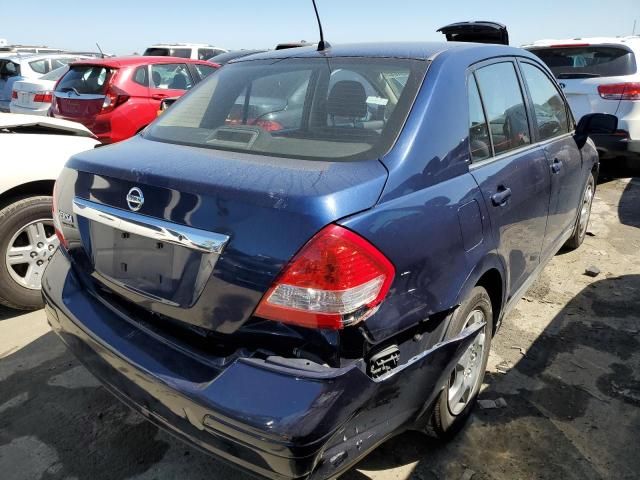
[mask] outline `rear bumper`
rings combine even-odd
[[[633,140],[625,136],[613,135],[602,135],[592,135],[591,137],[595,144],[600,156],[600,160],[608,160],[616,158],[623,158],[640,162],[640,140]]]
[[[43,116],[47,116],[49,111],[49,107],[45,107],[31,108],[19,106],[11,102],[10,107],[10,113],[26,114]]]
[[[187,442],[241,468],[263,477],[281,479],[333,477],[351,466],[377,445],[415,420],[435,398],[454,364],[480,330],[471,330],[411,359],[380,379],[372,380],[356,364],[340,369],[304,370],[255,358],[251,354],[237,355],[233,358],[207,357],[179,348],[133,321],[123,317],[81,285],[64,253],[58,251],[50,263],[43,278],[43,295],[48,319],[54,330],[85,366],[110,390],[124,402],[158,425]]]

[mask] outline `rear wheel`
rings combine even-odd
[[[570,249],[577,249],[583,243],[587,230],[590,217],[593,199],[595,192],[595,180],[593,174],[590,174],[583,191],[580,204],[579,203],[575,226],[572,235],[565,244],[566,247]]]
[[[47,196],[25,198],[15,202],[0,210],[0,304],[17,309],[30,310],[40,308],[42,304],[40,285],[42,275],[58,244],[51,215],[52,198]]]
[[[491,300],[486,290],[482,287],[475,287],[454,314],[446,338],[453,338],[466,328],[485,322],[485,326],[461,357],[450,374],[448,383],[436,401],[432,416],[427,427],[428,433],[440,438],[449,438],[457,432],[464,424],[471,412],[484,377],[489,353],[493,328],[493,314]]]

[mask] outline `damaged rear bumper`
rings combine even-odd
[[[85,366],[116,396],[152,421],[185,441],[241,468],[263,477],[277,479],[326,478],[338,475],[391,435],[412,424],[435,398],[445,382],[454,364],[480,331],[479,326],[410,359],[401,359],[398,367],[375,380],[366,375],[362,362],[346,367],[309,370],[285,366],[286,362],[276,362],[250,356],[230,360],[202,355],[179,348],[123,316],[84,288],[78,281],[66,256],[58,250],[48,267],[43,280],[43,291],[48,319],[54,330]]]

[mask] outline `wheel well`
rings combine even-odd
[[[476,285],[485,288],[491,300],[493,313],[493,329],[495,334],[498,321],[500,318],[502,308],[503,290],[503,284],[501,275],[497,269],[490,269],[481,276]]]
[[[53,180],[40,180],[19,185],[8,190],[0,194],[0,208],[3,208],[14,201],[18,199],[30,196],[43,195],[52,195],[55,181]]]

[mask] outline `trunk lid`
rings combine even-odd
[[[469,21],[450,24],[436,30],[446,36],[447,41],[484,43],[491,44],[500,44],[509,45],[509,40],[507,27],[501,23],[486,21]]]
[[[60,193],[60,209],[70,212],[74,197],[77,230],[65,229],[65,235],[76,236],[76,248],[69,248],[77,264],[99,289],[104,287],[113,295],[147,311],[154,312],[208,332],[233,333],[246,322],[280,270],[305,243],[325,225],[375,205],[387,178],[387,171],[378,160],[351,162],[306,161],[236,153],[156,142],[137,137],[121,144],[77,155],[70,160],[64,174],[75,177],[62,183],[73,186]],[[225,238],[222,250],[204,252],[193,245],[208,245],[207,240]],[[121,223],[103,220],[120,216],[138,225],[126,235]],[[151,238],[135,228],[157,228],[163,234]],[[82,211],[88,205],[102,211],[100,218]]]

